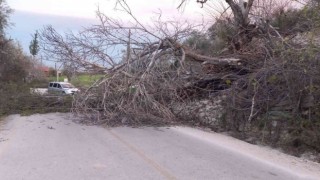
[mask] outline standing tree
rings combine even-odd
[[[256,34],[252,32],[255,30],[256,26],[255,24],[250,24],[250,20],[249,13],[251,11],[253,4],[255,0],[246,0],[248,1],[240,0],[226,0],[224,1],[228,4],[232,11],[234,21],[233,22],[234,25],[237,30],[237,32],[232,39],[231,45],[233,50],[239,50],[245,45],[249,43],[252,39],[254,34]],[[207,2],[207,0],[197,0],[197,2],[203,4]]]
[[[28,57],[24,54],[22,49],[19,44],[15,42],[11,39],[7,38],[5,30],[10,24],[9,19],[10,13],[11,15],[12,10],[7,4],[5,0],[0,0],[0,84],[1,82],[0,90],[6,87],[6,83],[22,82],[27,77],[30,70],[31,63]]]
[[[34,57],[38,54],[40,49],[39,46],[38,35],[38,31],[36,31],[36,33],[31,37],[33,38],[31,42],[30,43],[29,47],[30,53],[33,57],[34,60]]]
[[[240,0],[225,0],[225,1],[229,6],[231,9],[234,16],[235,24],[240,28],[247,28],[250,22],[249,19],[249,13],[252,7],[255,0],[246,0],[248,1]],[[201,4],[203,7],[203,4],[207,3],[208,0],[197,0],[196,2]],[[177,7],[180,8],[189,0],[181,0],[181,4]]]
[[[5,28],[9,25],[8,18],[9,20],[9,16],[12,12],[12,9],[8,6],[5,0],[0,0],[0,33],[2,37],[4,34],[4,32]]]
[[[0,0],[0,62],[2,59],[2,55],[5,54],[1,49],[5,48],[4,47],[10,40],[5,37],[5,30],[9,25],[9,16],[12,12],[13,11],[7,4],[5,0]]]

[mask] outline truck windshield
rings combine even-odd
[[[73,88],[75,87],[71,84],[62,84],[60,85],[64,88]]]

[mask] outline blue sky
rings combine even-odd
[[[31,34],[32,36],[36,30],[40,30],[47,25],[51,25],[56,28],[57,31],[62,33],[69,30],[76,31],[80,30],[83,27],[89,26],[94,23],[95,23],[95,19],[90,19],[75,17],[62,16],[43,14],[39,14],[30,12],[26,12],[17,10],[11,15],[10,20],[13,24],[12,26],[7,29],[7,35],[13,39],[19,41],[23,47],[25,51],[28,51],[28,46],[32,38]]]
[[[61,16],[57,15],[41,14],[23,11],[17,10],[10,16],[10,22],[13,23],[6,31],[8,37],[15,40],[20,43],[25,53],[29,54],[29,50],[28,47],[32,39],[32,35],[37,31],[35,30],[41,30],[44,26],[48,25],[52,25],[58,32],[62,33],[68,31],[79,31],[83,27],[91,26],[90,25],[95,23],[95,19],[92,19],[77,17]],[[54,62],[47,62],[46,60],[45,64],[50,66],[54,66]]]

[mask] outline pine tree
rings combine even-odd
[[[40,49],[39,45],[38,36],[38,31],[36,31],[36,33],[31,37],[33,37],[32,41],[31,41],[29,46],[30,54],[34,57],[37,55]]]

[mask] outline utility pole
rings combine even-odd
[[[58,75],[57,64],[55,62],[55,66],[56,76],[57,80],[55,81],[58,82]]]
[[[59,82],[59,73],[57,69],[56,73],[57,71],[57,82]]]
[[[131,66],[130,64],[131,58],[131,29],[129,29],[128,35],[127,48],[126,61],[128,70],[130,70]],[[127,77],[125,79],[127,80],[124,82],[129,83]]]
[[[127,63],[129,64],[131,60],[131,30],[129,29],[128,39],[127,46],[127,55],[126,60],[127,58]]]
[[[56,82],[59,82],[59,70],[62,66],[63,64],[60,65],[60,67],[58,67],[56,61],[55,63],[55,67],[57,80]]]

